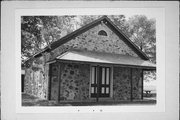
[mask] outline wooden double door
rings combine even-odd
[[[98,66],[92,66],[91,69],[91,97],[110,97],[110,85],[111,71],[110,67]]]

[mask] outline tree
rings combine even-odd
[[[146,53],[146,54],[150,59],[153,63],[156,63],[156,26],[155,22],[156,23],[155,19],[148,19],[146,16],[142,15],[134,15],[136,16],[132,16],[128,21],[129,27],[129,31],[128,29],[130,36],[131,34],[130,38],[140,49]],[[144,80],[147,81],[152,80],[156,80],[156,72],[154,71],[145,71],[144,74]]]
[[[83,16],[78,16],[80,20],[79,23],[79,24],[81,27],[86,25],[95,20],[101,17],[101,15],[87,15]]]
[[[127,24],[126,17],[123,15],[109,15],[106,17],[110,18],[113,23],[120,29],[125,33],[127,33],[128,36],[130,36],[128,31],[129,29],[128,22]],[[87,15],[89,16],[78,16],[80,20],[79,24],[81,27],[99,18],[103,16],[101,15],[89,15],[91,16]]]
[[[146,53],[152,62],[156,63],[156,30],[155,26],[156,28],[155,20],[153,19],[147,19],[147,17],[143,15],[136,15],[132,17],[128,20],[129,27],[130,39],[138,46],[139,46],[140,49]]]
[[[73,19],[75,16],[22,16],[21,19],[21,53],[22,63],[26,58],[30,58],[29,57],[43,49],[44,47],[55,41],[59,39],[63,36],[73,31],[74,30],[74,26]]]
[[[129,25],[126,19],[125,15],[111,15],[109,16],[108,16],[115,25],[125,34],[129,37],[132,35],[129,33]]]
[[[26,58],[30,56],[36,52],[36,50],[37,52],[39,48],[39,44],[41,41],[41,33],[39,25],[40,25],[40,21],[39,17],[26,16],[22,16],[24,17],[21,17],[21,45],[22,59]]]

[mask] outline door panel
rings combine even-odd
[[[91,69],[91,97],[96,97],[97,95],[97,67],[93,66]]]
[[[96,97],[97,95],[97,87],[98,87],[97,83],[99,83],[99,97],[109,97],[110,95],[110,90],[109,92],[110,88],[110,67],[99,67],[99,75],[98,73],[97,75],[97,70],[98,68],[95,66],[92,67],[91,80],[91,97]],[[99,77],[96,76],[100,75],[99,76]],[[98,78],[100,79],[97,79]]]

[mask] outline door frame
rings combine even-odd
[[[113,98],[113,65],[106,64],[102,64],[100,65],[97,63],[92,63],[94,64],[90,64],[90,78],[89,82],[90,80],[89,84],[90,82],[89,87],[89,98],[92,99],[97,99],[93,97],[91,97],[91,84],[92,80],[91,82],[92,78],[91,75],[92,77],[92,72],[91,68],[94,66],[108,67],[110,68],[110,81],[109,79],[110,85],[110,89],[109,87],[110,91],[109,95],[110,93],[109,97],[100,97],[100,99],[101,99],[105,98],[103,99],[109,98]]]
[[[61,77],[60,79],[61,75],[60,72],[61,72],[60,67],[61,69],[60,64],[60,63],[56,61],[52,61],[54,62],[47,63],[48,69],[47,68],[48,72],[48,78],[47,87],[48,85],[47,94],[47,99],[50,100],[51,100],[51,96],[52,96],[51,92],[52,88],[52,75],[53,77],[52,72],[52,65],[57,63],[58,64],[57,69],[58,67],[58,73],[57,77],[58,81],[58,97],[56,101],[58,102],[60,99],[60,95],[59,97],[60,91],[60,81]]]

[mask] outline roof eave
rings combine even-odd
[[[90,62],[85,61],[81,61],[67,60],[59,59],[55,59],[57,63],[58,62],[72,62],[84,64],[83,63],[85,64],[90,63],[88,64],[93,64],[106,65],[104,64],[108,65],[117,66],[126,67],[135,68],[139,68],[146,71],[151,71],[156,70],[156,67],[154,66],[142,66],[134,65],[126,64],[122,64],[108,63],[94,62],[92,62],[88,61]]]

